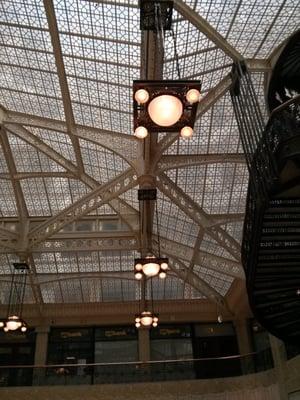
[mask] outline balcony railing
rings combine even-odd
[[[40,366],[29,366],[25,365],[15,366],[0,366],[0,386],[4,387],[11,386],[77,385],[86,384],[106,384],[169,381],[203,379],[227,377],[239,376],[262,371],[269,369],[273,367],[273,362],[270,348],[262,352],[254,353],[243,356],[234,356],[214,358],[209,358],[140,362],[113,363],[75,364],[52,365]]]

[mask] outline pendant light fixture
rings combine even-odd
[[[24,298],[26,286],[26,280],[29,269],[27,262],[21,262],[19,263],[13,263],[14,270],[10,290],[7,317],[5,320],[0,322],[0,328],[3,328],[4,332],[15,331],[19,330],[22,332],[26,332],[27,328],[27,324],[22,318],[22,314]]]
[[[164,46],[165,31],[170,30],[173,38],[176,64],[179,80],[134,80],[133,85],[134,132],[138,138],[143,139],[151,132],[179,132],[183,138],[188,138],[192,136],[196,115],[197,107],[201,97],[201,81],[181,80],[180,75],[178,56],[176,48],[176,41],[174,32],[172,28],[172,19],[173,1],[165,0],[140,0],[140,24],[141,30],[153,31],[157,37],[157,42]]]

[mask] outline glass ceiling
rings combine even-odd
[[[140,78],[144,67],[142,54],[145,44],[140,30],[138,0],[52,0],[45,9],[43,0],[6,0],[0,2],[0,105],[4,113],[4,139],[0,141],[0,239],[14,241],[10,251],[0,240],[0,305],[7,302],[12,263],[18,259],[18,240],[8,231],[19,232],[23,223],[28,221],[29,231],[22,240],[30,257],[30,266],[44,303],[81,303],[137,300],[141,291],[133,276],[134,257],[139,256],[139,205],[137,199],[137,182],[123,189],[116,198],[105,200],[86,213],[85,208],[92,201],[84,199],[93,194],[98,199],[112,193],[118,180],[123,184],[122,174],[133,169],[138,176],[143,162],[143,150],[133,137],[132,81]],[[193,137],[189,140],[177,139],[164,148],[162,161],[174,156],[165,172],[153,167],[154,175],[164,174],[172,183],[172,189],[159,187],[157,204],[158,222],[153,220],[154,243],[159,233],[163,252],[197,277],[222,296],[226,295],[234,279],[241,271],[240,261],[213,236],[205,224],[217,221],[217,229],[238,248],[241,242],[248,178],[247,168],[242,159],[242,149],[229,93],[225,90],[197,120]],[[270,58],[275,49],[300,26],[300,3],[293,0],[230,0],[226,1],[186,0],[191,12],[197,13],[246,59],[262,63]],[[176,0],[173,21],[174,38],[170,32],[166,32],[163,71],[163,79],[178,79],[177,60],[181,78],[202,80],[203,101],[229,74],[233,60],[218,43],[192,24],[188,16],[177,11],[183,0]],[[200,299],[205,297],[197,284],[191,285],[174,269],[165,281],[153,279],[153,291],[155,299]],[[262,111],[267,116],[264,97],[267,68],[251,69],[252,78]],[[35,227],[66,218],[61,230],[42,237],[36,246],[32,242]],[[71,215],[72,209],[64,210],[80,200],[85,204],[76,213],[76,223],[68,223],[66,216]],[[26,303],[36,302],[28,283]],[[187,211],[190,207],[198,210],[199,219]],[[225,266],[235,264],[234,273],[227,273]],[[241,155],[241,162],[232,161],[229,155]],[[158,138],[163,141],[167,137],[161,133]],[[130,146],[139,150],[129,152]],[[83,137],[81,127],[86,129]]]

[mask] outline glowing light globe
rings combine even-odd
[[[170,95],[161,95],[156,97],[149,103],[148,110],[149,115],[153,122],[158,125],[164,127],[169,127],[175,124],[180,118],[183,112],[183,106],[181,101],[177,97]]]

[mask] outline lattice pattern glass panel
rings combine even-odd
[[[94,143],[84,140],[80,139],[81,152],[86,173],[91,176],[101,184],[107,182],[115,177],[127,168],[128,168],[128,165],[123,159],[112,152]]]
[[[102,294],[102,283],[100,278],[98,279],[93,278],[95,279],[81,279],[81,284],[83,295],[83,301],[86,302],[101,302],[103,301]]]
[[[139,9],[111,3],[106,4],[80,1],[57,1],[55,3],[58,26],[61,31],[60,38],[65,61],[67,76],[76,122],[120,132],[131,133],[132,128],[131,115],[131,81],[139,77],[140,51],[141,34],[139,28]]]
[[[73,203],[72,197],[69,184],[69,180],[65,178],[53,177],[45,178],[44,179],[47,196],[49,203],[52,215],[55,214]]]
[[[13,187],[11,182],[7,180],[0,179],[0,188],[1,186],[0,195],[0,215],[3,217],[10,217],[17,216],[18,214]]]
[[[79,271],[84,273],[85,272],[99,272],[100,268],[99,267],[100,262],[99,259],[99,253],[95,251],[92,252],[79,252],[78,251],[77,256]]]
[[[61,132],[56,132],[56,131],[32,127],[28,127],[26,128],[42,140],[48,145],[64,157],[68,159],[74,163],[76,163],[76,159],[73,146],[71,140],[69,136]]]
[[[175,45],[177,51],[180,76],[189,79],[202,79],[202,90],[205,91],[214,86],[228,71],[227,67],[231,65],[232,61],[222,50],[216,48],[215,44],[211,41],[188,21],[181,18],[175,10],[173,16],[173,27],[176,39],[176,46],[172,33],[166,34],[165,47],[164,74],[164,79],[178,79],[178,74],[175,50]]]
[[[122,283],[120,279],[112,279],[104,278],[106,279],[102,279],[102,291],[103,301],[111,302],[112,301],[123,301]],[[134,300],[134,298],[131,299]]]
[[[64,280],[60,281],[60,283],[62,294],[63,303],[80,303],[83,301],[83,297],[81,283],[80,279],[67,279],[69,280]]]
[[[0,274],[12,274],[13,270],[13,264],[14,262],[18,262],[18,258],[16,255],[12,254],[0,254]]]
[[[229,92],[220,99],[195,123],[194,134],[191,139],[187,140],[180,139],[180,145],[174,144],[168,149],[168,154],[183,154],[230,153],[239,153],[243,152],[238,129],[234,114],[232,103]]]
[[[24,199],[28,210],[29,216],[46,216],[51,215],[50,205],[48,199],[46,189],[42,178],[36,178],[34,179],[25,179],[20,182],[23,193]]]
[[[55,66],[50,35],[47,29],[47,25],[46,18],[42,1],[33,1],[25,2],[15,1],[13,2],[4,2],[0,3],[0,13],[2,21],[0,44],[0,50],[1,58],[0,67],[1,75],[0,84],[1,102],[6,108],[20,112],[38,115],[58,119],[62,119],[64,114],[59,84]]]
[[[241,222],[228,223],[226,224],[221,227],[237,241],[241,243],[243,234],[243,221],[239,221]]]
[[[56,266],[58,273],[75,273],[79,271],[78,264],[77,255],[71,252],[55,252],[54,255]]]
[[[191,246],[195,243],[198,234],[199,228],[192,220],[188,217],[173,203],[165,196],[158,190],[157,197],[158,216],[159,226],[159,232],[160,236],[181,243]],[[156,218],[154,221],[154,234],[157,234]]]
[[[134,252],[130,251],[100,251],[99,254],[100,272],[127,271],[133,271],[134,261],[134,256],[135,258]]]
[[[223,296],[225,296],[229,289],[233,281],[233,278],[219,273],[216,271],[212,271],[206,268],[197,265],[194,266],[194,271],[205,281],[213,288],[219,293]]]
[[[222,257],[232,260],[236,261],[232,255],[230,254],[213,239],[207,234],[204,234],[204,236],[201,242],[200,249],[208,253]]]
[[[137,294],[138,292],[138,287],[139,283],[134,279],[130,280],[125,279],[121,280],[121,285],[123,298],[121,299],[124,301],[134,301],[138,300]]]
[[[9,299],[11,283],[11,277],[6,277],[8,278],[1,278],[0,281],[0,305],[5,305],[9,304]],[[30,304],[35,303],[35,302],[32,290],[28,282],[27,283],[25,288],[24,303],[25,304]]]
[[[43,28],[47,28],[47,21],[42,0],[28,0],[25,2],[21,0],[15,0],[12,2],[8,1],[4,1],[0,3],[0,14],[2,18],[5,23],[15,23],[26,26],[30,27]]]
[[[0,146],[0,173],[7,173],[8,171],[8,169],[5,158],[2,148]]]
[[[196,299],[204,299],[205,297],[198,291],[191,286],[187,284],[185,284],[184,291],[184,299],[189,299],[187,300]]]
[[[177,185],[197,203],[203,210],[209,214],[237,213],[244,212],[245,206],[245,201],[248,184],[248,174],[246,165],[242,164],[221,163],[185,168],[177,169],[175,177]],[[174,171],[168,171],[168,175],[173,179]]]
[[[28,144],[23,140],[16,136],[8,133],[9,142],[14,159],[15,164],[18,172],[62,172],[66,170],[58,164],[43,153],[38,150],[34,147]]]
[[[55,254],[53,253],[33,253],[33,257],[35,265],[36,271],[39,274],[44,274],[49,273],[54,274],[58,272],[56,263]]]
[[[299,22],[300,6],[298,1],[294,0],[287,2],[283,0],[265,0],[261,1],[255,0],[248,0],[228,2],[208,0],[187,1],[192,8],[196,5],[196,11],[203,17],[234,46],[246,57],[251,57],[264,58],[268,57],[273,49],[279,45],[282,41],[299,27]]]
[[[57,99],[45,97],[41,96],[41,97],[28,93],[19,92],[13,91],[8,88],[0,89],[0,94],[3,105],[8,109],[14,111],[30,114],[41,116],[54,119],[64,119],[63,106],[62,101]]]
[[[40,285],[41,289],[42,296],[44,303],[62,303],[63,301],[62,296],[62,292],[60,284],[60,282],[55,281],[57,282],[53,282]]]
[[[183,298],[184,290],[184,283],[178,278],[174,276],[170,276],[170,274],[168,274],[166,279],[161,279],[157,277],[152,278],[152,282],[153,300],[162,300],[181,299]],[[149,301],[151,298],[150,293],[151,295],[151,281],[147,281],[147,297]],[[155,302],[154,304],[154,312],[155,310]]]
[[[120,197],[128,203],[138,211],[139,211],[138,191],[138,188],[136,187],[134,188],[129,190],[122,194]]]

